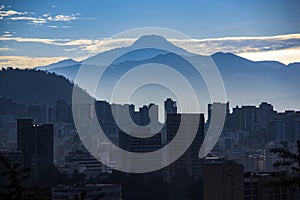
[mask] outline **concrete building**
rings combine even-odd
[[[177,112],[177,110],[176,101],[174,101],[170,98],[166,98],[168,99],[164,102],[165,112],[168,114],[176,114]]]
[[[188,175],[193,176],[194,179],[199,179],[202,175],[202,160],[198,156],[199,151],[204,139],[204,114],[190,114],[184,113],[186,114],[167,114],[166,125],[166,142],[168,143],[172,141],[174,137],[178,134],[178,130],[183,131],[183,135],[180,139],[179,137],[175,147],[168,152],[164,159],[168,159],[185,144],[186,141],[191,139],[193,141],[192,143],[180,158],[166,168],[166,181],[172,181],[172,179],[176,174],[178,172],[184,170]],[[191,132],[196,132],[195,138],[191,138]]]
[[[145,138],[132,137],[126,133],[122,132],[120,132],[119,137],[119,146],[124,149],[131,152],[141,153],[152,152],[157,150],[161,148],[162,146],[162,140],[161,133],[158,133],[151,137]],[[119,160],[127,165],[129,169],[130,168],[133,169],[137,167],[138,168],[145,165],[153,163],[153,159],[158,159],[155,157],[156,158],[144,156],[143,154],[138,154],[140,155],[134,155],[131,157],[120,157]],[[147,134],[151,133],[151,129],[146,127],[135,127],[133,131],[142,135],[143,134]],[[133,160],[135,161],[135,165],[130,165],[130,161],[134,161]],[[159,159],[162,160],[161,156]]]
[[[77,199],[81,199],[82,196],[86,200],[92,200],[96,199],[107,200],[120,200],[122,199],[122,195],[121,186],[112,184],[97,184],[93,185],[77,185],[71,186],[59,185],[52,188],[52,200],[56,200]]]
[[[203,200],[244,200],[244,183],[243,170],[243,166],[232,161],[220,159],[207,159],[204,161],[203,182]]]
[[[47,185],[51,184],[52,180],[53,162],[53,124],[45,124],[41,125],[33,124],[33,119],[17,119],[17,150],[21,151],[23,156],[24,167],[30,169],[30,175],[28,180],[31,184],[38,185]]]

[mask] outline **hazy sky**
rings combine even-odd
[[[142,27],[162,27],[177,30],[196,40],[186,41],[173,40],[173,42],[191,51],[201,54],[211,54],[218,51],[231,52],[253,60],[277,60],[287,64],[293,62],[300,61],[300,0],[275,0],[263,1],[259,0],[245,1],[216,1],[212,0],[206,1],[194,0],[190,1],[178,0],[125,1],[107,0],[58,0],[50,1],[16,0],[10,1],[2,0],[0,4],[0,67],[12,66],[17,67],[30,67],[48,64],[62,59],[71,58],[79,60],[85,58],[95,46],[101,51],[124,45],[129,45],[132,41],[125,40],[116,42],[112,40],[104,44],[100,41],[124,30]]]

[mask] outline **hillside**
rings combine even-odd
[[[16,102],[28,105],[33,104],[46,104],[51,105],[55,104],[58,99],[63,99],[70,103],[72,98],[73,84],[67,79],[65,77],[43,71],[35,70],[27,70],[13,69],[2,69],[0,72],[0,96],[10,97]]]

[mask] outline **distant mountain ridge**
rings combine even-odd
[[[285,105],[285,108],[296,108],[300,109],[300,104],[299,100],[300,96],[300,63],[293,63],[286,65],[276,61],[252,61],[241,57],[231,53],[227,53],[218,52],[211,56],[223,78],[228,99],[233,105],[254,104],[260,103],[260,101],[269,101],[274,103],[280,111]],[[157,62],[179,69],[185,68],[188,64],[181,62],[173,53],[178,55],[206,57],[200,55],[194,54],[176,46],[161,36],[151,35],[141,37],[130,46],[110,50],[96,55],[79,62],[62,61],[57,64],[38,68],[61,75],[73,81],[79,68],[84,64],[84,67],[107,67],[101,65],[101,62],[106,63],[112,58],[118,55],[123,55],[113,62],[113,67],[108,74],[107,81],[114,80],[120,73],[130,69],[135,66],[148,63]],[[195,75],[191,73],[187,75],[189,79]],[[62,64],[67,63],[67,65]]]
[[[80,62],[78,62],[72,59],[65,59],[67,60],[62,60],[55,63],[49,64],[51,65],[43,66],[35,67],[38,69],[45,70],[49,70],[61,67],[71,66],[73,65],[80,64]]]

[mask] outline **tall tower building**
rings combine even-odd
[[[66,101],[61,99],[62,100],[58,100],[55,108],[56,114],[56,122],[70,122],[71,120],[71,107]]]
[[[226,118],[225,119],[224,127],[225,129],[230,127],[231,126],[229,118],[228,119],[229,113],[229,102],[225,103],[217,102],[213,102],[212,104],[208,104],[208,116],[207,123],[210,124],[211,120],[213,114],[211,113],[214,113],[214,115],[224,113]],[[215,119],[218,116],[214,116]]]
[[[166,125],[166,139],[167,143],[171,142],[178,133],[178,129],[179,130],[184,132],[184,136],[182,138],[178,138],[179,142],[177,144],[179,148],[175,147],[174,151],[176,151],[183,146],[187,139],[191,139],[190,136],[193,131],[197,132],[195,137],[191,145],[179,159],[166,168],[166,180],[171,182],[173,178],[178,172],[183,170],[189,175],[196,179],[202,177],[202,160],[198,156],[199,151],[204,139],[204,114],[184,114],[167,114]],[[168,152],[165,159],[168,159],[173,152]]]
[[[23,156],[24,163],[24,167],[30,169],[30,173],[29,182],[35,185],[49,185],[52,179],[53,163],[53,124],[45,124],[41,125],[33,124],[33,119],[17,119],[17,149],[21,151]]]
[[[128,135],[128,134],[121,131],[119,134],[119,146],[125,150],[132,152],[141,153],[138,155],[132,155],[132,157],[121,157],[119,158],[121,162],[126,163],[126,164],[129,168],[134,170],[136,167],[140,168],[141,166],[150,165],[157,159],[161,160],[161,158],[155,157],[155,158],[142,155],[142,153],[152,152],[157,150],[161,148],[162,146],[161,138],[161,134],[159,133],[151,137],[145,138],[139,138]],[[147,127],[143,127],[141,128],[137,127],[132,129],[135,133],[144,134],[149,134],[151,131],[151,129]],[[130,165],[130,161],[135,161],[135,165]]]
[[[164,102],[165,112],[168,114],[176,114],[177,112],[177,108],[176,101],[174,101],[170,98],[166,98],[168,99]]]

